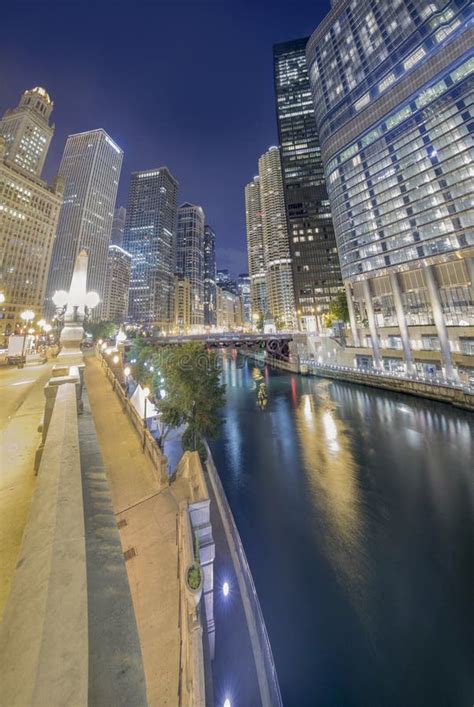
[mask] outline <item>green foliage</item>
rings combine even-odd
[[[84,327],[85,332],[91,334],[94,341],[96,341],[99,339],[107,339],[112,337],[116,334],[118,330],[118,326],[114,322],[108,321],[102,321],[96,322],[92,321],[85,324]]]
[[[328,329],[334,322],[338,321],[349,322],[349,313],[346,295],[344,292],[340,292],[330,304],[328,313],[323,315],[324,324]]]
[[[133,364],[133,377],[144,386],[147,385],[151,387],[153,377],[149,367],[145,366],[145,363],[150,363],[155,353],[155,351],[151,343],[146,339],[142,337],[136,337],[133,342],[127,357],[128,361],[135,360]]]
[[[157,365],[164,380],[165,397],[157,402],[163,425],[175,427],[184,424],[188,426],[182,438],[183,448],[199,452],[201,459],[207,458],[203,441],[203,437],[216,438],[220,424],[219,411],[225,400],[225,387],[220,382],[216,353],[207,351],[201,343],[189,342],[177,347],[169,347],[160,353]]]
[[[188,586],[193,590],[197,590],[201,587],[202,577],[201,571],[199,566],[194,565],[188,569],[187,578]]]

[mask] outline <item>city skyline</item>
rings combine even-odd
[[[32,10],[22,20],[23,29],[34,37],[41,26],[47,32],[55,28],[56,44],[47,54],[35,48],[35,42],[10,51],[8,35],[0,50],[4,68],[0,102],[0,113],[18,103],[18,97],[25,89],[39,85],[49,92],[54,103],[56,129],[44,170],[45,177],[49,182],[57,172],[67,135],[102,127],[124,149],[124,161],[116,205],[125,205],[131,173],[166,164],[180,182],[180,200],[201,203],[219,237],[216,247],[219,267],[230,269],[234,276],[246,271],[245,220],[242,189],[253,178],[255,158],[278,140],[274,107],[272,47],[274,43],[310,34],[329,9],[329,1],[316,8],[307,2],[296,3],[269,17],[264,7],[254,8],[259,26],[259,37],[253,35],[255,14],[250,18],[244,1],[227,8],[212,3],[196,8],[186,6],[189,27],[198,28],[198,32],[185,29],[180,43],[173,43],[167,22],[173,27],[181,18],[182,4],[146,11],[153,16],[161,12],[159,38],[153,45],[161,48],[154,53],[144,48],[147,26],[157,26],[140,14],[140,41],[129,42],[130,25],[124,21],[119,5],[100,7],[89,37],[90,49],[85,57],[80,52],[80,29],[74,25],[71,10],[63,6],[60,14],[51,11],[55,4]],[[186,98],[180,87],[190,65],[200,69],[205,79],[194,105],[192,119],[185,108]],[[233,78],[226,86],[219,82],[220,101],[212,99],[222,70],[212,57],[215,52],[224,52]],[[172,68],[161,81],[155,97],[150,95],[150,82],[163,56]],[[9,22],[14,28],[18,13],[9,7],[3,19],[6,35]],[[119,39],[127,44],[119,57],[116,46]],[[252,110],[239,110],[238,105],[252,105]],[[233,165],[231,173],[227,170],[229,155]],[[202,54],[205,37],[209,50]],[[229,42],[233,43],[234,51],[228,53]],[[127,100],[126,95],[134,95],[133,103]],[[238,56],[237,47],[247,47]],[[139,77],[132,69],[140,66]],[[131,16],[132,26],[138,21]],[[199,37],[200,51],[196,52]]]

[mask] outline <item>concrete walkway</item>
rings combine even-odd
[[[45,403],[43,388],[51,374],[51,364],[36,366],[27,366],[22,369],[7,367],[0,369],[0,395],[2,403],[0,416],[0,621],[1,619],[13,576],[36,481],[34,469],[34,458],[41,436],[37,429],[42,420]]]
[[[144,664],[149,705],[162,707],[168,705],[175,707],[178,703],[180,638],[179,623],[179,597],[177,529],[178,503],[170,489],[160,490],[149,459],[142,451],[138,435],[125,414],[102,369],[99,360],[91,356],[86,359],[85,380],[101,452],[111,491],[113,505],[119,527],[137,623]]]

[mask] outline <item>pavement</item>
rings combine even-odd
[[[85,380],[101,453],[112,497],[112,503],[120,534],[138,629],[147,686],[147,700],[150,707],[176,706],[178,702],[180,652],[178,554],[177,536],[178,502],[170,488],[161,489],[148,456],[143,453],[137,432],[123,411],[120,403],[96,358],[89,355],[86,359]]]
[[[34,457],[41,438],[38,428],[42,420],[45,403],[43,389],[51,375],[52,363],[27,367],[20,369],[10,366],[0,368],[0,536],[0,619],[1,619],[12,580],[35,485]]]

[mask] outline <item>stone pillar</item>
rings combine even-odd
[[[432,309],[435,324],[440,342],[442,357],[445,368],[445,375],[448,380],[456,377],[453,369],[451,353],[448,334],[444,319],[441,301],[439,294],[439,289],[432,266],[425,266],[423,270]]]
[[[353,302],[352,289],[350,283],[346,281],[345,285],[345,289],[348,307],[350,323],[351,330],[353,342],[353,347],[360,347],[360,342],[357,327]]]
[[[404,353],[405,360],[408,373],[412,373],[414,369],[413,361],[413,357],[410,344],[408,330],[403,306],[397,274],[393,273],[390,276],[390,282],[394,300],[395,307]]]
[[[381,368],[381,359],[380,348],[374,313],[371,296],[371,291],[369,281],[370,280],[367,279],[363,280],[363,287],[364,295],[368,318],[371,337],[374,360],[374,367],[378,369]]]

